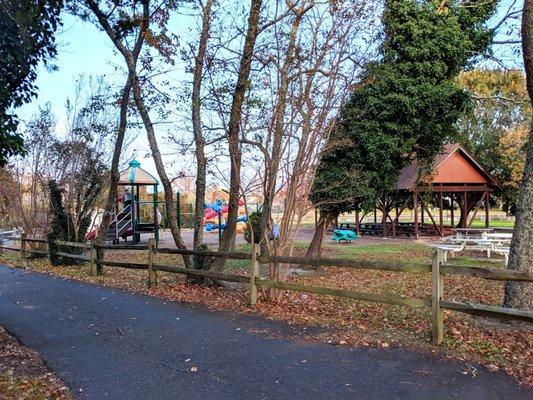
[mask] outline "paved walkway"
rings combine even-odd
[[[0,324],[20,339],[22,343],[40,352],[48,366],[81,398],[92,399],[316,399],[525,399],[532,394],[517,386],[511,378],[501,373],[492,373],[480,366],[476,378],[461,372],[468,370],[467,365],[400,349],[366,349],[273,338],[250,330],[285,332],[296,328],[260,318],[230,313],[216,312],[180,303],[169,303],[162,300],[49,276],[0,266]]]

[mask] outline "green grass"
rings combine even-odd
[[[386,243],[361,245],[357,245],[357,241],[354,241],[352,245],[336,244],[323,244],[327,248],[333,249],[341,254],[346,256],[371,254],[394,254],[415,251],[424,251],[428,249],[428,246],[423,244],[410,242],[408,243]]]
[[[496,220],[491,220],[489,226],[491,228],[513,228],[514,226],[514,221]],[[471,225],[472,228],[485,228],[485,222],[480,220],[474,220]]]
[[[351,244],[324,243],[322,257],[329,258],[338,258],[356,260],[369,260],[391,262],[399,261],[417,263],[430,263],[432,248],[422,243],[409,242],[401,243],[385,243],[360,245],[355,241]],[[472,256],[468,255],[449,257],[448,262],[457,265],[475,267],[500,268],[504,266],[502,262],[495,262],[496,258],[488,259],[484,258],[484,253],[479,253],[479,255]],[[228,260],[227,264],[227,270],[232,271],[249,268],[250,264],[249,260]],[[250,253],[251,251],[251,245],[247,244],[236,245],[236,251]],[[296,251],[301,251],[307,249],[308,242],[298,242],[293,245]]]

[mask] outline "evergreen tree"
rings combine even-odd
[[[57,255],[57,252],[60,251],[60,246],[54,243],[57,241],[65,241],[69,240],[69,220],[68,215],[64,207],[62,196],[63,192],[55,180],[51,180],[48,182],[50,206],[50,212],[52,215],[51,227],[47,237],[49,246],[50,258],[51,263],[55,266],[64,264],[65,262],[64,258]]]
[[[338,118],[338,127],[330,137],[321,157],[312,190],[311,200],[322,212],[329,216],[359,208],[370,208],[394,192],[399,172],[416,157],[425,171],[445,142],[454,140],[456,133],[455,124],[469,103],[468,94],[457,84],[456,77],[462,69],[470,66],[475,59],[472,55],[486,52],[493,34],[483,25],[495,10],[496,1],[440,1],[386,0],[383,19],[385,37],[381,49],[381,59],[368,65],[364,74]]]
[[[24,153],[23,139],[16,131],[18,120],[12,109],[19,107],[23,104],[29,102],[36,93],[34,82],[36,78],[36,69],[39,62],[55,56],[56,51],[54,38],[54,34],[60,23],[60,11],[63,4],[62,0],[37,1],[33,0],[2,0],[0,4],[0,147],[0,167],[4,164],[9,156]]]

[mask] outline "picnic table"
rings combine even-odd
[[[481,235],[494,232],[494,229],[490,228],[455,228],[454,230],[457,236],[465,236],[476,235]]]
[[[361,235],[367,234],[372,235],[377,235],[381,234],[382,229],[382,225],[379,223],[359,223],[359,231]],[[340,223],[338,227],[340,229],[345,229],[350,230],[356,232],[356,223]]]
[[[445,238],[445,242],[434,247],[445,249],[445,258],[446,256],[446,252],[457,252],[465,250],[477,250],[486,252],[487,258],[491,258],[491,253],[499,254],[504,256],[505,263],[507,264],[508,260],[509,250],[508,243],[509,245],[513,234],[503,233],[504,234],[487,232],[488,230],[480,230],[478,235],[464,235],[464,229],[457,235]]]

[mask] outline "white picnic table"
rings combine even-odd
[[[509,247],[513,235],[509,233],[494,233],[486,229],[475,229],[469,231],[476,231],[478,235],[466,235],[465,232],[468,229],[458,229],[459,232],[454,236],[446,237],[444,242],[433,246],[444,251],[444,261],[447,261],[447,253],[456,253],[465,250],[477,250],[486,252],[487,258],[490,258],[492,253],[503,255],[506,264],[508,263]]]
[[[489,233],[494,232],[494,228],[455,228],[454,231],[458,234],[462,234],[466,235],[478,233],[479,234],[484,233],[482,232]]]

